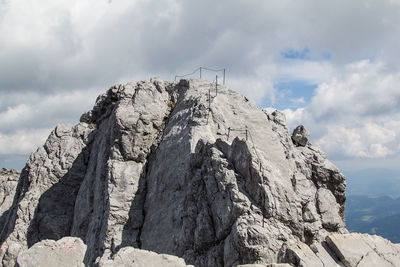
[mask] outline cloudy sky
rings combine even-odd
[[[227,68],[227,85],[244,94],[260,107],[274,107],[285,111],[291,128],[301,123],[310,130],[312,141],[323,149],[338,166],[345,170],[372,168],[400,169],[400,0],[338,0],[334,1],[306,0],[242,0],[219,1],[163,0],[40,0],[0,0],[0,167],[21,168],[31,152],[44,142],[52,128],[59,124],[75,124],[82,113],[91,108],[97,95],[116,83],[149,78],[155,76],[170,80],[177,74],[187,73],[200,66]]]

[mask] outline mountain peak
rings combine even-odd
[[[73,127],[57,126],[44,145],[32,154],[19,180],[13,203],[2,220],[0,259],[7,264],[13,264],[19,252],[45,239],[58,239],[68,236],[80,237],[87,246],[84,262],[89,265],[96,265],[100,259],[110,259],[123,248],[129,246],[183,257],[187,263],[199,266],[233,266],[243,263],[284,261],[288,244],[299,242],[307,246],[320,243],[331,233],[347,233],[344,220],[345,194],[345,178],[320,150],[308,142],[308,132],[303,127],[290,136],[284,116],[280,111],[269,113],[254,106],[246,98],[225,86],[200,79],[184,79],[174,83],[154,78],[147,81],[116,85],[98,97],[92,110],[82,115],[79,123]]]

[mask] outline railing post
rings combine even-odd
[[[225,85],[225,67],[223,70],[223,85]]]
[[[247,127],[245,131],[246,135],[246,142],[248,139],[248,132]]]
[[[216,86],[215,84],[216,88],[215,86],[216,92],[216,97],[218,93],[217,90],[218,81],[218,77],[216,74]]]
[[[229,139],[229,137],[231,128],[229,126],[228,129],[227,142]]]
[[[202,77],[202,67],[200,67],[200,80]]]
[[[209,111],[211,108],[211,87],[209,87],[209,93],[208,97],[209,105]]]

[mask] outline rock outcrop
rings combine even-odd
[[[80,238],[72,237],[65,237],[57,241],[51,240],[44,240],[37,243],[27,250],[20,253],[17,258],[17,265],[20,267],[81,267],[85,266],[83,262],[86,250],[86,246]],[[175,256],[163,254],[158,254],[150,251],[142,250],[131,247],[124,247],[117,252],[111,259],[107,258],[103,258],[97,263],[101,267],[118,267],[122,266],[137,267],[156,267],[160,266],[167,267],[195,267],[191,265],[186,265],[184,260]]]
[[[309,137],[310,136],[308,130],[302,125],[298,125],[294,130],[292,136],[292,140],[295,145],[299,146],[303,146],[303,147],[307,145]]]
[[[57,240],[66,236],[80,237],[88,247],[83,262],[89,266],[112,261],[128,251],[129,247],[182,257],[187,263],[197,266],[233,266],[250,263],[273,263],[290,259],[288,247],[295,243],[304,244],[305,249],[320,245],[331,233],[347,233],[344,220],[345,196],[345,178],[320,150],[307,141],[294,144],[293,137],[289,134],[284,115],[278,111],[269,114],[252,105],[244,97],[224,86],[212,84],[204,80],[184,80],[172,83],[157,79],[114,86],[99,96],[93,109],[82,116],[80,122],[73,127],[57,126],[44,145],[32,154],[20,177],[12,205],[2,217],[0,258],[4,266],[13,266],[18,254],[42,240],[49,239]]]
[[[86,250],[86,246],[81,239],[72,237],[65,237],[57,241],[51,240],[44,240],[35,244],[29,249],[20,253],[17,258],[18,267],[84,267],[83,261]]]
[[[167,267],[195,267],[192,265],[186,265],[185,261],[181,258],[175,256],[164,254],[158,254],[154,252],[135,248],[131,247],[124,247],[117,252],[111,259],[107,257],[100,259],[99,263],[99,267],[117,267],[121,266],[140,267],[147,267],[152,266],[156,267],[160,266]]]
[[[388,240],[378,236],[365,234],[352,233],[350,234],[333,234],[326,237],[326,241],[308,246],[302,242],[298,242],[287,245],[280,261],[289,262],[295,266],[306,267],[341,266],[348,267],[356,267],[383,266],[387,267],[394,266],[400,266],[400,248],[399,244],[393,244]]]
[[[6,224],[6,219],[8,215],[8,211],[9,211],[14,201],[14,198],[17,187],[18,180],[20,176],[20,172],[12,169],[10,170],[3,168],[0,171],[0,227]],[[1,227],[0,230],[1,232]]]

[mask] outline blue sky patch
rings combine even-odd
[[[309,59],[309,53],[310,51],[308,47],[306,47],[301,50],[289,49],[282,52],[281,53],[282,56],[287,59]]]
[[[275,84],[275,87],[277,90],[275,102],[274,105],[268,97],[264,97],[261,107],[271,107],[275,108],[279,110],[283,110],[288,108],[295,109],[307,106],[310,102],[318,85],[316,84],[310,84],[304,81],[286,81]]]
[[[331,60],[332,56],[330,52],[326,51],[322,53],[322,58],[325,60]]]

